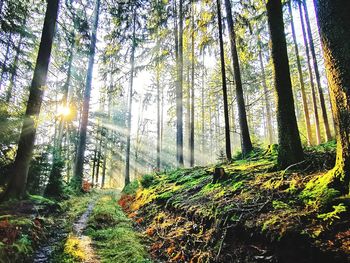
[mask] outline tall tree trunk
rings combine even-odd
[[[84,158],[86,146],[87,128],[88,124],[91,89],[94,63],[95,59],[95,53],[97,37],[97,33],[99,18],[100,0],[96,0],[95,4],[95,8],[93,18],[93,24],[91,36],[91,40],[89,54],[89,61],[86,80],[86,85],[84,93],[84,97],[80,128],[79,133],[79,141],[76,156],[73,187],[77,190],[81,191],[83,177],[84,163]]]
[[[253,149],[250,137],[247,119],[243,91],[241,76],[239,61],[237,49],[236,44],[236,39],[232,15],[232,11],[231,4],[230,0],[225,0],[225,4],[227,16],[227,23],[229,34],[231,48],[231,52],[233,67],[236,89],[236,96],[238,108],[239,121],[241,133],[240,132],[241,138],[241,146],[243,155],[248,153]]]
[[[161,103],[160,99],[161,101],[160,95],[161,97],[160,86],[160,76],[159,53],[160,49],[159,36],[157,31],[157,54],[156,73],[156,77],[157,97],[157,142],[156,149],[157,153],[156,162],[158,172],[160,170],[160,166],[161,160],[160,161],[161,147]]]
[[[350,8],[350,2],[347,0],[314,0],[316,9],[325,61],[327,76],[330,86],[330,92],[332,104],[332,108],[335,119],[337,146],[337,156],[335,168],[330,174],[333,185],[344,194],[349,194],[350,170],[350,139],[349,135],[350,127],[350,94],[349,90],[350,84],[350,22],[349,18]]]
[[[10,32],[8,37],[8,41],[6,47],[5,57],[3,62],[2,65],[0,77],[0,90],[1,92],[1,88],[4,81],[4,76],[7,71],[8,71],[7,66],[7,62],[9,58],[10,52],[12,41],[12,33]]]
[[[229,114],[228,103],[227,88],[227,84],[225,66],[225,57],[224,52],[223,33],[222,25],[221,8],[221,0],[217,0],[217,13],[218,17],[219,37],[220,53],[222,80],[223,97],[224,107],[225,130],[226,157],[228,161],[232,159],[231,148],[230,133]],[[245,148],[248,144],[246,145],[244,144],[244,150],[249,150],[249,148]],[[242,145],[242,150],[243,148],[243,143]]]
[[[100,164],[101,164],[102,148],[103,141],[102,132],[102,128],[101,126],[100,133],[100,138],[97,154],[96,171],[95,175],[96,179],[95,178],[96,185],[98,184],[99,180]]]
[[[191,86],[190,71],[191,73],[190,66],[190,61],[188,61],[187,74],[187,80],[186,99],[186,127],[188,143],[186,150],[186,154],[188,159],[189,165],[190,163],[190,150],[191,140],[190,136],[191,130]]]
[[[45,196],[58,197],[62,196],[63,192],[62,177],[61,175],[64,164],[62,160],[62,147],[64,130],[66,119],[69,116],[61,115],[59,120],[58,131],[54,152],[53,157],[53,161],[50,174],[48,183],[45,190]],[[72,70],[73,57],[75,45],[75,41],[73,40],[69,51],[68,68],[67,77],[65,83],[63,87],[63,95],[61,105],[63,107],[68,107],[68,97],[70,84],[71,80]]]
[[[177,76],[176,97],[176,137],[177,159],[177,164],[180,168],[184,165],[183,150],[183,0],[179,0],[179,15],[178,38],[178,44],[177,51],[178,49],[177,72]]]
[[[23,36],[21,33],[18,44],[16,48],[16,52],[13,64],[13,70],[11,74],[10,82],[6,92],[6,96],[5,99],[6,103],[9,103],[11,99],[13,89],[16,75],[17,75],[17,69],[21,48],[23,37]],[[1,86],[1,82],[0,84]]]
[[[273,143],[273,134],[272,121],[270,105],[269,100],[267,83],[266,82],[266,78],[265,67],[263,61],[262,53],[261,48],[261,44],[259,39],[259,54],[258,52],[260,64],[262,76],[263,89],[264,93],[264,103],[266,112],[267,132],[267,138],[270,145]]]
[[[311,29],[311,23],[310,23],[306,1],[303,1],[303,6],[306,24],[309,41],[311,54],[312,55],[314,71],[315,71],[316,82],[319,98],[324,125],[326,140],[327,141],[331,140],[331,134],[329,124],[326,107],[325,104],[324,96],[321,84],[319,71],[317,59],[315,51],[314,43],[312,34]]]
[[[91,182],[94,186],[95,180],[94,182],[95,176],[95,172],[97,157],[97,150],[98,144],[96,139],[96,141],[94,151],[93,164],[92,171]]]
[[[195,48],[194,29],[195,31],[194,24],[194,5],[193,2],[191,7],[192,11],[192,15],[191,28],[192,26],[191,35],[191,108],[190,113],[191,111],[190,124],[190,134],[189,138],[190,150],[190,167],[194,167],[194,113],[195,115],[194,109],[195,111],[194,102],[195,97],[194,99],[195,93],[194,95],[195,83]]]
[[[39,115],[42,102],[44,89],[43,88],[46,84],[48,69],[55,30],[56,22],[58,14],[59,0],[52,0],[48,2],[44,21],[44,25],[35,68],[25,115],[18,145],[17,153],[11,174],[12,176],[7,187],[2,199],[8,199],[12,197],[19,198],[23,197],[26,186],[29,167],[33,152],[36,133],[37,122]]]
[[[291,1],[289,1],[288,6],[291,19],[291,24],[292,34],[295,52],[297,64],[298,74],[299,79],[302,98],[303,110],[305,120],[307,135],[307,143],[309,146],[313,143],[311,126],[310,122],[310,118],[308,106],[307,96],[305,91],[305,87],[302,68],[301,65],[299,54],[299,50],[296,37],[294,22],[293,14],[292,10]]]
[[[130,159],[131,137],[131,128],[132,110],[133,88],[134,75],[135,67],[135,59],[136,37],[136,7],[134,7],[133,14],[133,30],[132,37],[131,58],[130,62],[131,64],[130,76],[129,87],[129,99],[128,106],[127,127],[127,134],[126,149],[125,170],[125,185],[128,185],[130,182]]]
[[[201,141],[202,147],[201,152],[203,156],[205,152],[205,104],[204,106],[205,100],[204,101],[205,96],[205,92],[204,94],[205,88],[205,55],[203,50],[203,60],[202,58],[203,64],[202,80],[201,95],[201,127],[202,131],[201,132],[202,137]]]
[[[299,1],[299,11],[302,29],[303,37],[305,48],[307,59],[307,63],[310,81],[312,97],[314,114],[315,121],[316,133],[317,144],[320,144],[322,140],[321,139],[321,135],[320,128],[318,111],[316,94],[315,92],[315,88],[312,70],[309,49],[309,45],[307,39],[306,33],[304,20],[303,17],[301,4]]]
[[[297,124],[294,105],[288,58],[286,41],[284,29],[284,25],[281,0],[268,0],[267,4],[266,4],[271,41],[273,65],[275,82],[277,109],[278,132],[279,138],[279,143],[278,164],[282,169],[292,164],[302,161],[304,157]]]

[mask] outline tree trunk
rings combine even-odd
[[[183,150],[183,0],[180,0],[179,5],[179,15],[178,44],[177,51],[178,49],[177,72],[177,76],[176,97],[176,133],[177,163],[180,168],[184,165]]]
[[[225,129],[225,135],[226,153],[226,157],[229,162],[232,158],[231,149],[230,134],[229,113],[228,104],[227,87],[225,65],[225,57],[224,52],[223,33],[222,24],[221,9],[221,5],[220,1],[222,0],[217,0],[217,13],[218,17],[219,37],[220,52],[221,64],[222,82],[223,94],[224,109]],[[249,150],[249,145],[244,145],[244,150]],[[242,142],[242,151],[243,149],[243,140]],[[248,148],[245,148],[247,146]]]
[[[273,133],[272,124],[271,111],[269,101],[268,93],[268,89],[266,81],[265,67],[263,61],[261,47],[260,39],[259,41],[259,59],[261,68],[262,78],[263,87],[264,93],[264,101],[266,113],[267,131],[267,138],[270,145],[273,143]]]
[[[203,52],[203,60],[202,58],[203,64],[202,80],[201,95],[201,116],[202,114],[201,121],[201,127],[202,131],[201,132],[202,137],[201,141],[202,147],[201,152],[203,156],[205,152],[205,104],[204,106],[205,101],[204,99],[205,95],[204,90],[205,92],[205,59],[204,50]]]
[[[39,115],[42,102],[43,94],[46,83],[47,75],[55,29],[58,12],[59,0],[52,0],[48,2],[44,21],[44,25],[35,68],[32,82],[31,84],[29,98],[18,145],[17,154],[13,166],[11,178],[2,199],[8,199],[12,197],[19,198],[23,197],[26,186],[29,167],[33,152],[36,133],[37,122]]]
[[[311,25],[310,23],[306,1],[303,1],[303,6],[306,24],[307,31],[309,40],[311,55],[312,55],[314,71],[315,71],[316,82],[319,98],[321,109],[322,117],[323,117],[326,140],[327,141],[331,140],[331,134],[329,124],[326,107],[325,104],[324,96],[322,88],[320,79],[320,75],[315,50],[313,38],[311,30]]]
[[[186,155],[188,159],[189,165],[190,163],[190,155],[191,139],[190,135],[191,131],[191,89],[190,68],[190,64],[189,62],[187,69],[187,80],[186,99],[186,122],[187,140],[188,144],[186,150]]]
[[[288,58],[286,41],[284,29],[284,25],[281,0],[268,0],[267,4],[266,4],[271,41],[272,56],[275,82],[277,109],[278,132],[279,138],[279,143],[278,164],[280,168],[284,168],[292,164],[302,161],[304,157],[297,124],[294,105]]]
[[[95,52],[97,37],[96,37],[98,26],[99,18],[100,0],[96,0],[94,13],[93,20],[94,18],[91,37],[91,41],[89,53],[89,61],[88,68],[87,72],[86,85],[84,93],[84,97],[82,113],[81,122],[79,133],[79,138],[78,149],[77,149],[75,166],[73,186],[77,191],[81,191],[83,177],[84,163],[84,158],[86,146],[87,129],[88,123],[90,101],[92,80],[93,74],[93,70],[95,58]]]
[[[8,37],[8,41],[6,47],[5,57],[3,62],[2,65],[1,73],[0,78],[0,90],[1,92],[1,88],[4,81],[4,76],[6,72],[7,70],[8,72],[7,66],[7,62],[9,58],[11,45],[12,41],[12,33],[10,32]]]
[[[316,132],[317,144],[320,144],[322,140],[321,136],[318,111],[316,94],[315,93],[315,88],[314,83],[312,70],[311,66],[311,62],[309,50],[309,45],[307,39],[304,21],[302,11],[301,3],[299,2],[298,1],[299,7],[299,11],[302,29],[303,37],[306,53],[307,59],[307,63],[310,81],[312,97],[314,113]]]
[[[6,96],[5,99],[6,103],[9,103],[11,99],[13,89],[16,75],[17,75],[17,69],[19,57],[20,54],[23,37],[23,36],[21,33],[18,44],[16,48],[16,52],[13,64],[13,70],[11,76],[9,85],[6,92]],[[1,82],[0,84],[1,86]]]
[[[330,86],[330,92],[332,104],[332,108],[335,119],[337,146],[337,156],[335,168],[331,174],[334,186],[344,194],[349,194],[350,170],[350,139],[349,135],[350,127],[350,94],[349,90],[350,84],[350,22],[349,18],[350,8],[350,2],[347,0],[314,0],[318,19],[327,75]]]
[[[156,78],[157,98],[157,142],[156,149],[157,153],[156,162],[158,172],[160,169],[160,163],[161,145],[161,108],[160,110],[161,105],[160,96],[161,96],[160,87],[160,76],[159,53],[160,49],[159,36],[157,31],[157,54],[156,73]]]
[[[307,143],[309,146],[313,144],[312,133],[310,121],[310,117],[309,113],[307,97],[305,90],[305,86],[304,82],[303,73],[300,60],[299,54],[299,50],[296,37],[294,22],[291,3],[289,1],[288,6],[291,19],[291,24],[292,34],[297,62],[298,75],[299,79],[302,98],[303,110],[305,120],[307,135]]]
[[[227,23],[229,34],[231,48],[231,52],[233,67],[236,89],[236,96],[238,108],[239,122],[240,125],[241,145],[243,155],[245,155],[251,151],[253,147],[251,142],[248,125],[246,113],[244,97],[241,76],[239,61],[237,49],[236,44],[236,39],[232,15],[232,10],[230,0],[225,0],[226,11],[227,15]]]
[[[133,14],[133,30],[132,37],[131,58],[130,62],[131,64],[130,76],[129,89],[129,98],[128,107],[127,128],[127,134],[126,149],[125,170],[125,186],[129,184],[130,182],[130,159],[131,137],[131,128],[132,110],[133,88],[134,75],[135,67],[135,57],[136,39],[136,35],[135,37],[136,31],[136,7],[134,7]]]
[[[192,3],[192,19],[191,46],[191,96],[191,108],[190,113],[191,111],[190,124],[190,137],[189,141],[190,143],[190,167],[194,167],[194,112],[195,109],[194,104],[195,96],[194,92],[195,86],[195,48],[194,29],[195,31],[194,24],[194,4]]]
[[[62,160],[62,148],[64,129],[66,121],[67,116],[61,115],[60,118],[58,128],[58,133],[55,146],[53,157],[53,161],[50,174],[48,183],[45,190],[45,196],[57,197],[59,198],[63,193],[62,176],[61,176],[63,167],[64,169],[64,164]],[[63,107],[68,107],[68,97],[71,78],[72,72],[73,54],[74,54],[75,41],[73,39],[70,49],[69,54],[68,69],[66,81],[63,87],[63,95],[61,105]]]

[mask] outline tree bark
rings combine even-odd
[[[337,146],[337,157],[335,167],[331,173],[334,186],[344,194],[349,194],[350,170],[350,139],[349,135],[350,129],[350,93],[349,89],[350,85],[350,22],[349,18],[350,8],[350,2],[346,0],[314,0],[319,25],[327,75],[330,87],[330,91],[333,113],[335,118]]]
[[[137,15],[136,11],[136,7],[134,7],[133,14],[133,30],[132,37],[131,58],[130,62],[131,66],[130,74],[129,89],[129,98],[128,107],[127,128],[127,134],[126,149],[125,170],[125,185],[128,185],[130,182],[130,160],[131,138],[131,127],[132,111],[133,89],[134,74],[135,68],[135,60],[136,38],[136,15]]]
[[[272,56],[274,73],[276,95],[277,113],[279,143],[278,162],[279,168],[284,168],[292,164],[302,161],[304,157],[302,148],[296,119],[295,112],[289,66],[285,34],[281,0],[268,0],[267,4],[266,4],[271,41]]]
[[[308,105],[307,96],[305,91],[305,87],[302,69],[299,54],[299,50],[297,42],[295,30],[294,21],[292,10],[291,1],[289,1],[288,6],[291,19],[291,24],[292,34],[295,52],[296,57],[297,61],[298,76],[299,78],[300,86],[302,98],[303,110],[305,120],[307,135],[307,143],[309,146],[313,144],[312,133]]]
[[[93,18],[93,24],[91,36],[91,40],[89,54],[89,61],[88,68],[87,72],[86,85],[84,93],[84,97],[80,128],[79,133],[79,138],[78,149],[77,149],[74,175],[73,186],[77,191],[82,191],[82,185],[84,165],[84,158],[86,146],[87,128],[88,124],[89,112],[90,101],[92,81],[93,74],[93,70],[95,58],[95,53],[97,38],[96,38],[99,20],[100,0],[96,0],[95,4],[95,8]]]
[[[35,140],[37,124],[43,97],[44,89],[46,82],[53,41],[58,13],[59,0],[52,0],[48,2],[44,22],[40,45],[32,82],[31,84],[29,98],[27,103],[27,107],[22,127],[16,156],[12,171],[12,176],[7,187],[2,199],[17,198],[23,198],[26,186],[29,167],[33,152]]]
[[[177,129],[176,133],[177,163],[178,166],[181,167],[184,165],[183,150],[183,0],[179,0],[179,15],[178,42],[178,46],[177,51],[178,49],[177,72],[177,76],[176,99],[176,125]]]
[[[306,24],[309,41],[311,54],[312,55],[314,71],[315,71],[316,83],[317,88],[318,92],[321,109],[322,117],[323,117],[324,125],[326,140],[327,141],[331,140],[331,134],[329,124],[326,107],[325,104],[324,96],[321,84],[319,71],[317,59],[315,51],[314,43],[312,34],[311,29],[311,23],[310,23],[306,1],[303,1],[303,6]]]
[[[305,48],[307,59],[307,63],[310,81],[311,91],[313,104],[314,116],[315,120],[316,134],[317,144],[319,144],[322,142],[320,128],[318,111],[316,94],[315,92],[315,88],[312,70],[311,63],[309,48],[309,44],[308,43],[306,34],[305,25],[303,17],[301,4],[302,3],[298,2],[299,6],[299,11],[302,29],[303,37]]]
[[[231,52],[233,67],[236,89],[236,96],[238,108],[239,122],[240,125],[241,145],[243,155],[247,154],[253,149],[250,137],[246,111],[241,76],[239,61],[237,49],[236,44],[236,39],[232,14],[232,9],[231,5],[230,0],[225,0],[226,11],[227,15],[227,23],[229,34],[231,48]]]
[[[224,52],[223,33],[222,25],[221,8],[221,0],[217,0],[217,11],[218,19],[219,35],[220,57],[221,64],[222,84],[223,96],[224,108],[225,130],[225,135],[226,157],[229,162],[232,158],[231,149],[230,134],[229,113],[228,103],[227,88],[227,84],[225,66],[225,57]],[[245,150],[245,151],[250,149],[245,147],[250,145],[243,145],[243,142],[242,144],[242,151]]]
[[[190,167],[193,167],[195,162],[194,157],[194,119],[195,109],[194,104],[195,96],[194,92],[195,86],[195,46],[194,29],[195,31],[194,24],[194,5],[192,2],[192,18],[191,25],[192,29],[191,34],[191,104],[190,131],[190,141],[189,139],[190,145]]]
[[[262,54],[260,39],[259,42],[259,58],[261,69],[262,79],[264,94],[264,101],[266,113],[267,131],[267,138],[270,145],[273,143],[273,133],[272,124],[271,111],[269,101],[268,93],[268,89],[266,81],[266,77]]]

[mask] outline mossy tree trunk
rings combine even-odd
[[[281,0],[268,0],[266,5],[271,39],[272,55],[274,74],[276,97],[279,143],[278,163],[279,167],[284,168],[292,164],[302,161],[304,157],[302,148],[296,119],[290,74],[285,34]]]
[[[23,198],[27,182],[28,173],[29,167],[33,152],[35,140],[37,124],[41,107],[44,92],[44,88],[46,84],[48,70],[57,18],[58,14],[59,0],[52,0],[48,2],[45,16],[43,29],[35,68],[30,90],[30,92],[21,132],[19,140],[17,152],[11,175],[11,178],[2,199],[19,198]]]
[[[349,17],[350,11],[350,2],[347,0],[314,0],[315,3],[325,61],[327,76],[330,86],[330,91],[332,106],[336,128],[337,150],[337,156],[336,165],[334,169],[334,180],[338,189],[343,193],[349,193],[350,171],[350,81],[350,21]]]

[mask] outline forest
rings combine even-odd
[[[0,262],[107,263],[186,262],[190,263],[221,262],[251,263],[255,262],[350,263],[350,1],[342,0],[0,0]]]

